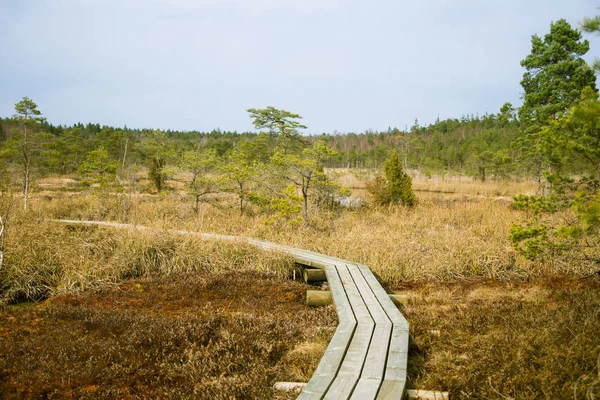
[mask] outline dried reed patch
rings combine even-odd
[[[146,231],[78,226],[69,226],[32,218],[13,220],[6,230],[6,252],[3,266],[0,270],[0,300],[8,302],[43,299],[62,293],[76,292],[89,288],[100,288],[133,277],[156,275],[168,275],[175,272],[214,271],[237,269],[247,269],[270,272],[279,276],[288,276],[293,268],[293,262],[286,256],[270,252],[265,252],[246,244],[207,240],[196,237],[184,237],[160,231]]]
[[[40,214],[57,218],[104,219],[150,226],[161,229],[171,228],[254,237],[316,251],[363,263],[369,266],[385,284],[395,287],[406,281],[455,281],[467,278],[484,278],[521,281],[534,278],[559,274],[588,275],[596,272],[597,266],[591,261],[572,262],[566,257],[556,257],[551,260],[531,262],[520,257],[510,242],[508,232],[513,223],[523,222],[524,215],[512,207],[512,201],[493,195],[450,194],[423,192],[418,194],[418,203],[414,208],[365,209],[343,212],[334,218],[329,218],[326,214],[314,215],[311,225],[293,228],[285,225],[270,226],[265,224],[265,215],[241,215],[233,208],[203,204],[196,214],[192,209],[191,200],[179,194],[162,196],[131,196],[127,217],[121,219],[118,209],[124,201],[122,196],[113,196],[111,201],[102,202],[90,195],[72,199],[55,199],[40,204]],[[106,215],[107,204],[114,205]]]

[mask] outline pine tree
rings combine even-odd
[[[524,102],[519,113],[522,122],[530,124],[545,124],[564,115],[571,105],[578,100],[583,89],[588,86],[595,89],[595,76],[593,71],[582,58],[589,50],[589,42],[583,39],[580,31],[573,28],[566,20],[562,19],[551,24],[550,33],[545,35],[543,39],[534,34],[531,40],[532,46],[531,53],[520,64],[526,69],[521,84],[524,90],[523,98]]]

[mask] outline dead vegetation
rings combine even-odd
[[[305,380],[316,367],[337,323],[333,307],[307,310],[302,301],[306,286],[268,274],[246,270],[206,271],[179,273],[167,276],[138,278],[99,292],[86,292],[80,295],[64,294],[41,303],[0,308],[0,398],[73,398],[191,399],[273,398],[272,386],[275,381]]]
[[[483,183],[458,177],[433,178],[415,180],[415,187],[430,188],[452,188],[452,193],[439,193],[434,190],[417,192],[418,204],[410,210],[402,207],[360,209],[311,217],[312,225],[295,227],[284,224],[266,225],[266,215],[239,215],[233,207],[227,207],[227,198],[217,205],[201,204],[198,213],[194,211],[190,199],[178,192],[157,196],[129,196],[125,195],[97,196],[85,195],[71,196],[59,193],[50,199],[37,203],[39,215],[60,218],[106,220],[152,226],[160,229],[171,228],[263,238],[274,242],[288,244],[367,264],[385,283],[394,287],[404,282],[421,280],[447,282],[476,277],[490,279],[520,281],[558,274],[589,275],[598,269],[592,261],[571,262],[573,257],[556,257],[550,260],[532,262],[520,257],[510,241],[508,232],[511,226],[524,220],[523,213],[514,209],[510,196],[528,188],[534,190],[529,182],[491,182]]]
[[[0,272],[0,300],[10,303],[44,299],[61,293],[70,293],[113,285],[127,279],[144,276],[163,276],[180,272],[206,272],[232,270],[250,270],[270,272],[280,277],[288,277],[294,267],[293,261],[284,255],[261,251],[247,244],[205,240],[195,237],[184,237],[159,231],[140,231],[132,229],[124,230],[83,226],[69,226],[35,218],[25,218],[16,221],[18,226],[10,226],[6,241],[7,250],[4,265]]]
[[[409,356],[409,382],[414,387],[447,390],[454,399],[591,399],[600,397],[600,285],[597,280],[584,280],[563,278],[524,284],[514,284],[493,282],[449,285],[420,284],[404,291],[413,299],[405,308],[405,314],[411,325],[411,346]]]
[[[524,216],[512,207],[511,195],[536,190],[529,182],[478,182],[469,178],[413,176],[418,202],[414,208],[364,209],[319,215],[309,226],[266,225],[264,215],[239,214],[226,197],[193,211],[191,199],[176,190],[157,196],[143,193],[97,194],[46,190],[43,195],[32,195],[30,215],[25,216],[5,198],[0,198],[0,208],[6,222],[5,265],[0,271],[0,294],[5,303],[51,297],[50,301],[38,306],[4,306],[0,320],[0,352],[0,385],[7,398],[157,398],[217,398],[220,390],[223,398],[273,398],[269,385],[274,380],[308,381],[335,327],[333,310],[305,310],[301,298],[305,287],[278,279],[288,277],[294,264],[284,256],[260,251],[242,243],[226,243],[166,234],[163,229],[171,228],[263,238],[367,264],[386,287],[409,295],[413,300],[404,310],[411,326],[410,387],[449,391],[454,399],[518,398],[581,399],[598,396],[600,341],[600,287],[595,273],[599,266],[587,261],[573,263],[562,257],[533,262],[520,258],[508,239],[508,228]],[[86,227],[71,227],[48,222],[46,218],[104,220],[152,226],[157,232]],[[345,176],[360,197],[366,175]],[[35,372],[35,353],[47,352],[42,364],[50,369]],[[274,286],[254,287],[244,276],[251,276]],[[277,299],[290,295],[290,302],[272,303],[270,295]],[[145,374],[138,380],[124,378],[138,372]],[[24,341],[23,354],[19,353],[18,341]]]

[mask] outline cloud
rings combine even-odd
[[[518,105],[522,70],[518,62],[530,52],[530,36],[547,32],[550,21],[563,17],[576,24],[583,16],[598,13],[589,0],[576,0],[566,3],[556,0],[485,2],[474,0],[421,2],[401,0],[347,1],[329,0],[0,0],[0,43],[3,71],[0,75],[0,116],[12,115],[12,105],[25,94],[35,99],[52,123],[93,122],[186,129],[251,129],[245,108],[272,105],[302,114],[311,131],[377,129],[410,124],[417,118],[423,123],[434,120],[438,113],[443,118],[472,113],[496,112],[506,100]],[[593,38],[590,58],[599,54],[598,38]]]

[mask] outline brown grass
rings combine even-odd
[[[566,256],[544,261],[531,262],[520,257],[510,243],[508,231],[512,224],[522,222],[525,216],[513,208],[511,199],[504,195],[518,193],[522,183],[473,182],[479,186],[479,192],[488,194],[469,194],[473,188],[467,188],[465,193],[461,192],[461,183],[455,183],[455,193],[418,192],[418,204],[414,208],[366,209],[343,213],[332,219],[325,213],[312,216],[312,225],[295,228],[283,224],[271,226],[265,224],[266,215],[240,215],[234,207],[228,207],[226,202],[217,207],[203,203],[198,213],[193,212],[191,200],[179,192],[158,196],[128,196],[118,195],[101,198],[88,195],[70,196],[58,194],[55,198],[38,203],[38,214],[58,218],[95,219],[134,223],[161,228],[172,228],[255,237],[317,251],[366,264],[387,284],[394,287],[406,281],[430,281],[449,282],[469,278],[479,278],[520,281],[559,274],[590,275],[598,268],[593,262],[574,262]]]
[[[73,398],[188,399],[273,398],[293,398],[271,391],[275,381],[305,380],[314,371],[337,323],[334,308],[308,309],[302,304],[306,286],[268,274],[249,271],[249,267],[245,270],[175,274],[160,278],[138,278],[99,293],[87,292],[81,295],[61,295],[36,305],[6,306],[0,310],[0,398]]]
[[[590,399],[600,395],[600,377],[598,367],[600,360],[600,285],[597,280],[556,279],[535,284],[511,284],[492,282],[487,283],[443,285],[420,284],[403,292],[413,298],[405,308],[405,314],[411,324],[411,345],[409,357],[409,371],[410,385],[414,387],[449,391],[453,399]],[[439,336],[430,334],[430,330],[439,330]]]
[[[146,288],[156,275],[163,283],[183,273],[193,282],[224,270],[268,271],[271,278],[288,276],[293,264],[281,255],[264,253],[244,244],[215,242],[164,234],[160,229],[173,228],[256,237],[366,263],[388,288],[406,292],[415,300],[404,309],[411,326],[410,385],[422,389],[449,390],[454,399],[513,398],[585,398],[586,392],[597,395],[600,342],[600,299],[595,264],[562,257],[534,262],[523,260],[511,246],[507,229],[525,217],[512,207],[511,195],[535,192],[532,182],[479,182],[469,178],[446,176],[425,177],[412,172],[418,199],[416,208],[364,209],[312,216],[311,224],[295,228],[284,224],[265,225],[265,215],[239,215],[229,196],[221,196],[216,205],[202,204],[198,213],[193,212],[191,199],[179,190],[157,195],[144,194],[96,195],[55,191],[32,197],[32,213],[25,218],[14,205],[7,221],[6,265],[0,272],[0,290],[7,301],[79,292],[87,288],[106,290],[102,295],[85,293],[99,305],[101,296],[112,296],[112,287],[124,279],[142,276],[140,297],[126,309],[126,303],[110,318],[104,314],[97,317],[117,320],[111,326],[141,326],[159,339],[168,333],[185,341],[187,336],[169,330],[170,305],[159,311],[153,303],[161,304],[164,294]],[[267,370],[274,365],[283,365],[287,375],[269,375],[269,379],[307,381],[315,367],[317,355],[323,352],[327,341],[313,339],[331,335],[333,325],[308,313],[301,324],[316,324],[315,333],[301,335],[268,366],[256,364],[261,356],[254,348],[216,347],[201,355],[208,358],[217,353],[231,361],[229,351],[249,352],[245,363]],[[105,220],[146,225],[159,229],[156,233],[98,228],[71,228],[43,221],[47,218],[63,218]],[[224,374],[227,379],[202,381],[203,387],[221,387],[235,394],[238,387],[247,388],[246,379]],[[255,337],[288,336],[267,322],[248,332]],[[369,172],[340,176],[360,194]],[[252,325],[251,306],[235,316],[234,326]],[[168,376],[183,385],[197,385],[201,378],[188,371],[178,373],[187,383]],[[210,300],[221,317],[229,312],[218,294]],[[120,372],[125,373],[146,362],[127,352],[134,361]],[[75,311],[59,302],[52,316]],[[136,397],[136,392],[112,392],[105,397]],[[186,332],[185,317],[203,326],[192,314],[184,314],[181,331]],[[88,305],[83,315],[101,315],[102,307],[89,311]],[[191,353],[189,364],[202,369],[195,354]],[[154,386],[146,386],[147,393],[161,395]],[[110,346],[99,332],[95,337],[104,346]],[[266,391],[256,395],[266,399],[274,394]],[[50,314],[36,314],[35,318],[49,319]],[[10,209],[0,198],[0,210]],[[440,330],[440,336],[428,334],[429,330]],[[126,346],[142,346],[141,340]],[[254,296],[245,300],[252,306]],[[43,340],[34,345],[43,349]],[[161,353],[152,353],[152,358],[161,357]],[[33,338],[45,330],[37,329]],[[175,392],[163,396],[177,397]]]
[[[162,276],[177,272],[204,272],[246,269],[269,272],[281,277],[288,277],[294,267],[292,260],[281,254],[264,252],[246,244],[206,240],[195,237],[184,237],[159,231],[141,231],[130,229],[125,230],[80,226],[67,226],[31,217],[11,220],[6,231],[6,251],[4,265],[0,270],[0,301],[9,302],[44,299],[58,294],[78,292],[90,288],[100,288],[118,283],[126,279],[143,276]]]

